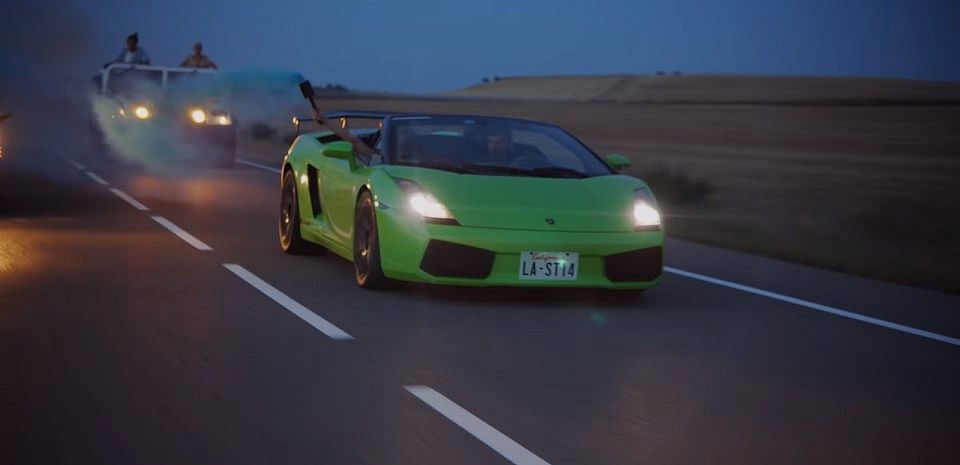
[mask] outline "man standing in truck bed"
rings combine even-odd
[[[205,55],[202,52],[202,45],[200,42],[196,42],[193,47],[194,52],[183,60],[180,65],[181,67],[200,68],[206,68],[217,69],[217,65]]]
[[[150,59],[145,50],[138,45],[138,33],[133,33],[127,37],[127,45],[123,48],[115,59],[110,63],[121,63],[139,65],[150,65]]]

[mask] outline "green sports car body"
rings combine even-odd
[[[362,287],[379,288],[394,280],[476,286],[588,287],[622,289],[645,289],[656,285],[661,277],[664,234],[656,201],[643,180],[616,173],[629,163],[623,156],[611,155],[604,161],[569,133],[553,125],[516,119],[479,116],[406,114],[365,112],[334,112],[327,115],[372,149],[371,153],[360,153],[329,130],[298,135],[282,164],[281,187],[280,243],[285,252],[296,253],[325,248],[354,262],[357,281]]]

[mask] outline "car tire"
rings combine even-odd
[[[300,220],[295,176],[291,168],[284,175],[282,183],[279,222],[279,240],[281,249],[286,253],[295,255],[317,253],[325,251],[325,249],[302,238],[300,230]]]
[[[392,282],[383,274],[381,266],[376,213],[372,197],[369,191],[365,191],[360,196],[356,204],[353,233],[353,247],[354,267],[356,282],[362,289],[379,290],[388,288]]]

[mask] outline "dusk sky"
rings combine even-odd
[[[564,0],[400,1],[396,0],[254,1],[186,1],[144,2],[125,0],[74,2],[77,14],[90,24],[92,40],[90,63],[93,69],[118,53],[127,34],[136,30],[155,64],[174,64],[188,54],[194,41],[202,41],[209,56],[226,69],[275,68],[299,71],[316,83],[336,82],[358,89],[421,92],[452,90],[479,82],[482,76],[648,73],[677,70],[690,74],[779,74],[893,77],[960,81],[960,0],[612,0],[600,1]]]

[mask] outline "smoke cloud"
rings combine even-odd
[[[93,22],[73,5],[63,0],[40,0],[29,2],[4,2],[2,8],[3,20],[0,35],[0,113],[13,113],[13,117],[1,124],[5,148],[13,145],[38,147],[60,153],[84,151],[99,156],[110,154],[116,158],[149,166],[160,165],[176,160],[203,158],[213,148],[187,136],[187,107],[200,106],[221,109],[229,112],[235,125],[241,130],[254,120],[287,121],[291,115],[291,109],[303,106],[296,87],[303,77],[297,72],[277,70],[246,70],[219,72],[212,79],[180,82],[163,89],[151,83],[135,84],[129,91],[129,101],[147,102],[156,113],[150,124],[118,124],[117,114],[122,105],[117,99],[101,95],[95,80],[104,62],[112,58],[98,53],[95,46],[100,34]]]
[[[297,84],[304,78],[298,73],[289,71],[261,70],[228,71],[214,74],[200,73],[195,75],[174,72],[168,73],[168,85],[163,89],[159,84],[160,72],[140,72],[136,70],[118,70],[107,79],[109,90],[104,94],[94,88],[90,95],[90,108],[99,132],[100,142],[120,159],[151,167],[183,162],[187,160],[201,162],[217,159],[226,149],[222,142],[227,127],[205,128],[204,135],[216,132],[219,136],[198,136],[198,127],[205,125],[193,122],[190,118],[191,111],[197,109],[229,115],[234,129],[240,132],[245,122],[249,121],[289,117],[289,107],[298,101]],[[142,121],[133,114],[133,110],[140,106],[149,109],[150,117]],[[130,73],[140,73],[138,78],[131,79]]]

